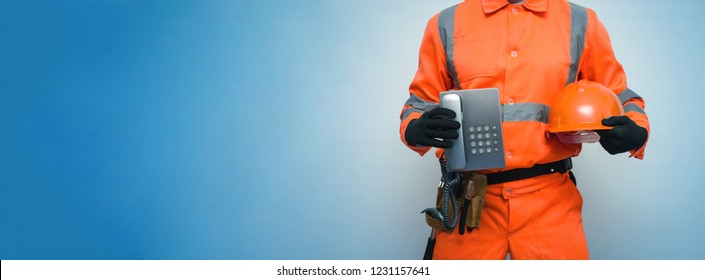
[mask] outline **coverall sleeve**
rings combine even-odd
[[[439,106],[439,93],[448,90],[452,88],[452,79],[446,68],[446,63],[445,52],[440,38],[438,24],[438,13],[434,17],[429,20],[424,33],[420,49],[419,62],[418,69],[412,82],[409,88],[409,94],[410,96],[404,105],[400,117],[401,121],[400,130],[401,141],[411,149],[417,152],[422,156],[430,150],[430,147],[420,147],[411,145],[406,142],[405,137],[406,128],[411,120],[419,118],[422,114]]]
[[[598,82],[606,86],[616,93],[624,108],[625,114],[638,125],[646,129],[650,133],[650,126],[645,110],[645,104],[644,99],[627,87],[626,75],[621,64],[617,60],[613,51],[609,36],[606,29],[597,17],[594,11],[588,9],[588,26],[586,34],[585,52],[583,54],[583,64],[580,71],[580,78]],[[639,148],[630,151],[631,157],[635,157],[639,159],[643,159],[646,143]]]

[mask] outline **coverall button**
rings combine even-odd
[[[512,13],[516,15],[517,13],[518,15],[518,9],[515,7],[512,8]]]
[[[507,99],[507,103],[510,104],[514,104],[514,99],[510,97],[510,98]]]
[[[511,151],[507,151],[509,152],[506,152],[506,156],[509,158],[512,158],[513,155]]]
[[[507,194],[511,194],[513,190],[512,188],[506,188],[505,190]]]
[[[517,57],[518,55],[518,51],[514,50],[512,51],[510,52],[512,53],[510,53],[512,57]]]

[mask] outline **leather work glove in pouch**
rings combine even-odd
[[[644,128],[639,126],[627,116],[615,116],[601,120],[604,126],[610,126],[615,128],[607,130],[596,130],[600,137],[599,141],[602,147],[609,153],[613,155],[636,149],[644,145],[648,136],[648,131]]]

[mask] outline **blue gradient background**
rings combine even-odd
[[[0,11],[0,259],[419,259],[429,230],[418,211],[432,205],[439,176],[434,156],[420,158],[401,144],[398,133],[398,117],[417,64],[417,51],[427,19],[458,1],[1,1]],[[701,83],[705,75],[703,1],[648,1],[574,1],[595,9],[610,32],[616,53],[628,73],[630,87],[646,99],[652,133],[644,162],[607,154],[596,144],[586,146],[574,165],[584,198],[584,221],[593,259],[705,259],[705,190],[702,181],[704,151]]]

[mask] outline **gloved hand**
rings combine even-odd
[[[456,113],[450,109],[438,107],[421,115],[421,117],[410,122],[406,128],[405,139],[408,144],[416,146],[430,146],[440,148],[451,148],[453,143],[448,140],[458,138],[458,134],[456,130],[460,128],[460,123],[454,120]]]
[[[646,142],[648,135],[648,131],[644,128],[639,126],[632,120],[626,116],[614,116],[602,120],[602,125],[614,127],[614,128],[607,130],[596,130],[600,137],[599,142],[606,151],[613,155],[639,148]]]

